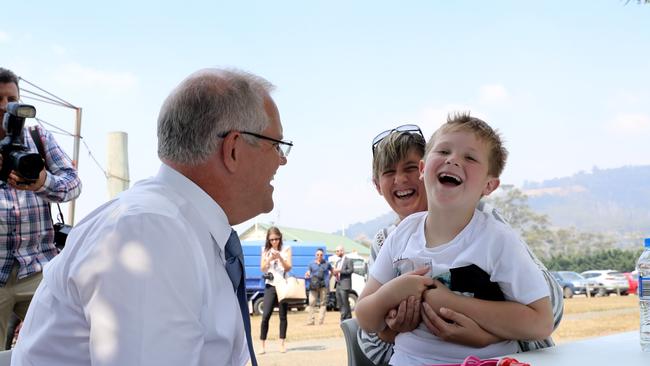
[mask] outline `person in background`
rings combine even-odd
[[[352,317],[349,299],[349,294],[352,287],[352,281],[351,277],[354,269],[352,261],[346,256],[343,246],[338,246],[335,251],[340,258],[336,262],[332,270],[333,275],[336,279],[336,293],[337,303],[339,307],[340,315],[340,320],[341,322]]]
[[[283,244],[281,231],[276,227],[270,227],[267,231],[265,245],[261,257],[261,270],[265,275],[264,305],[262,317],[260,338],[262,342],[262,349],[261,354],[266,353],[266,342],[269,325],[269,321],[275,307],[279,307],[279,316],[280,320],[279,329],[279,336],[281,343],[281,352],[286,353],[286,346],[285,342],[288,324],[287,319],[288,304],[284,302],[279,302],[274,283],[275,280],[286,278],[286,274],[292,269],[292,258],[291,247]]]
[[[14,322],[24,318],[33,295],[42,278],[43,267],[58,254],[54,239],[55,235],[52,223],[51,204],[66,202],[76,198],[80,195],[82,186],[77,171],[70,159],[57,143],[51,134],[40,127],[36,127],[44,150],[45,166],[41,171],[36,181],[27,181],[15,171],[11,171],[6,182],[0,182],[0,228],[0,309],[0,350],[11,344],[14,335],[9,323],[12,318]],[[0,67],[0,119],[4,117],[8,103],[18,102],[20,98],[19,79],[12,71]],[[21,141],[33,153],[39,152],[27,128],[23,128]],[[0,127],[0,141],[6,137],[5,129]],[[0,154],[0,170],[3,165],[3,159]]]
[[[424,183],[420,178],[419,161],[423,158],[426,144],[424,137],[419,127],[413,124],[406,124],[380,133],[372,141],[373,160],[372,165],[372,179],[377,191],[385,200],[399,219],[389,226],[378,231],[373,241],[369,261],[370,270],[386,238],[396,227],[398,223],[411,214],[427,210],[427,204]],[[403,301],[398,308],[389,311],[385,319],[388,326],[380,333],[368,333],[360,328],[357,334],[357,340],[364,354],[376,365],[387,365],[392,353],[395,336],[401,331],[412,329],[420,321],[419,310],[412,307],[408,318],[412,320],[405,323],[407,302]],[[487,339],[491,335],[482,329],[471,319],[458,312],[449,311],[448,316],[456,323],[442,327],[449,337],[466,341],[474,337]],[[535,262],[543,273],[550,291],[553,308],[555,329],[559,325],[563,312],[563,301],[561,289],[553,279],[550,273],[538,259],[529,251]],[[542,341],[519,341],[520,351],[547,347],[555,345],[550,337]],[[481,211],[490,213],[501,221],[505,221],[495,209],[481,200],[477,207]]]
[[[324,253],[323,249],[318,249],[315,254],[315,260],[309,264],[308,269],[305,274],[305,278],[310,280],[309,285],[309,319],[306,325],[315,325],[315,311],[317,300],[319,300],[319,325],[323,324],[327,308],[327,302],[329,291],[329,280],[333,265],[324,259]]]
[[[11,361],[12,366],[40,365],[57,366],[100,365],[104,366],[139,365],[245,366],[249,361],[257,366],[250,330],[250,322],[245,287],[245,269],[241,244],[233,226],[274,208],[272,180],[278,168],[286,164],[292,142],[283,140],[283,129],[277,107],[270,94],[274,86],[261,77],[238,70],[204,69],[191,74],[173,90],[162,105],[158,118],[158,155],[162,163],[157,175],[140,182],[94,211],[76,225],[68,237],[65,249],[49,264],[29,309]]]
[[[337,246],[335,250],[335,254],[328,257],[328,261],[331,265],[333,269],[334,268],[338,261],[343,258],[344,252],[342,247],[341,246]],[[336,276],[330,276],[329,285],[329,291],[331,292],[335,292],[336,290]]]

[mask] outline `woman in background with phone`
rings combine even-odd
[[[286,303],[279,302],[274,284],[274,280],[286,278],[286,274],[292,269],[291,247],[287,245],[283,246],[282,234],[277,227],[270,227],[267,231],[265,245],[261,257],[261,270],[264,274],[265,282],[265,287],[263,305],[263,312],[261,324],[261,333],[260,338],[262,342],[262,349],[261,354],[266,353],[266,340],[268,332],[269,321],[275,307],[278,306],[280,320],[279,337],[281,341],[281,353],[286,352],[286,333],[288,324],[287,319],[287,313],[288,307]]]

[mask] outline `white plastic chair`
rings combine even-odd
[[[348,366],[375,366],[364,354],[358,344],[357,338],[357,334],[359,327],[355,318],[343,320],[340,325],[344,334],[346,345],[348,362]]]
[[[0,366],[10,366],[11,362],[11,355],[12,351],[10,350],[6,350],[8,351],[0,351]]]

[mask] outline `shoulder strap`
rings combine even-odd
[[[44,148],[43,145],[40,134],[37,127],[33,126],[32,125],[29,129],[30,134],[36,146],[38,151],[42,158],[44,162],[46,161]]]
[[[40,156],[41,156],[45,164],[47,170],[47,164],[44,147],[42,141],[40,132],[36,126],[32,126],[28,128],[33,141],[36,146]],[[57,216],[58,221],[65,224],[62,212],[59,203],[56,203],[59,212]]]

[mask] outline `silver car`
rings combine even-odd
[[[612,293],[617,293],[617,290],[622,296],[628,295],[629,285],[627,278],[621,272],[613,270],[590,270],[581,273],[582,276],[588,279],[597,281],[601,287],[598,293],[600,295],[606,296]]]
[[[587,285],[589,287],[591,296],[595,295],[598,290],[598,283],[595,281],[586,279],[578,273],[571,271],[555,271],[551,273],[562,288],[564,298],[571,298],[575,295],[586,294]]]

